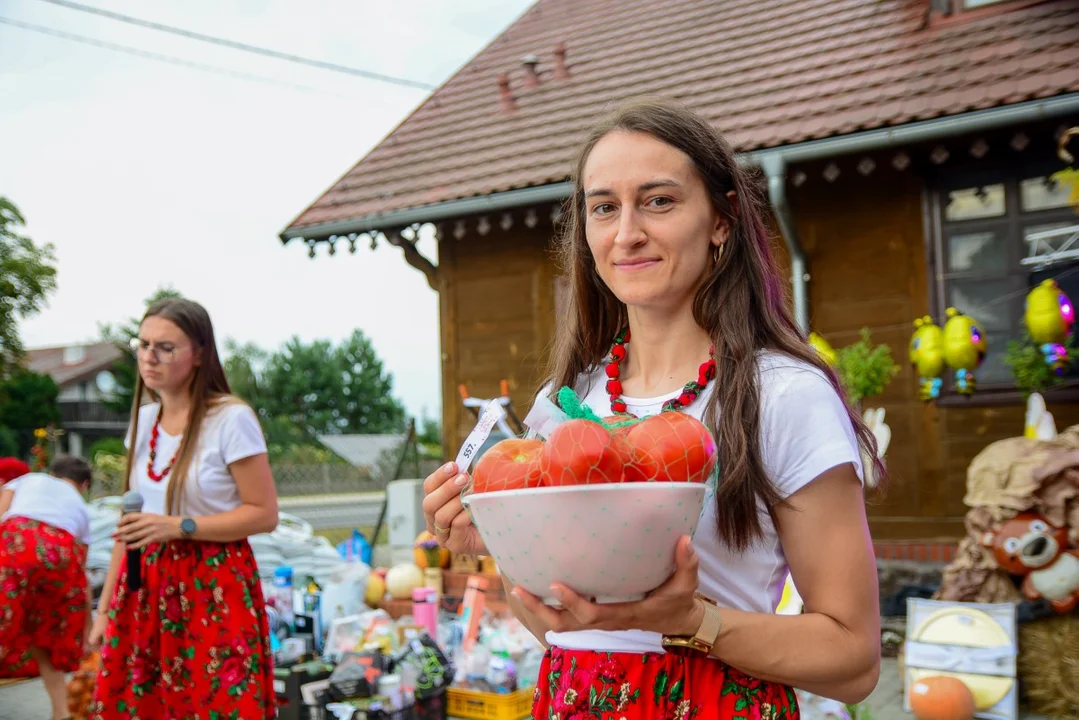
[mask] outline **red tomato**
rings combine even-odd
[[[600,424],[585,419],[575,419],[564,422],[553,431],[545,444],[541,460],[541,469],[544,485],[558,486],[582,484],[617,483],[623,480],[623,469],[629,458],[628,446],[623,436],[613,434]]]
[[[484,453],[477,462],[472,475],[472,490],[476,493],[504,490],[540,487],[541,483],[540,468],[540,458],[544,448],[544,443],[537,439],[523,439],[511,438],[501,440]]]
[[[619,423],[623,423],[627,421],[627,417],[615,415],[603,418],[603,422],[608,425],[613,425]],[[612,434],[625,436],[636,424],[640,424],[638,423],[628,425],[624,425],[620,427],[609,429]]]
[[[627,481],[676,481],[705,482],[713,470],[718,459],[716,443],[710,432],[702,423],[691,416],[680,412],[663,412],[632,426],[626,437],[632,449],[632,459],[625,473]]]

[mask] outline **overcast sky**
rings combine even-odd
[[[98,324],[140,314],[143,300],[160,285],[169,285],[208,307],[219,336],[274,348],[294,334],[305,340],[345,338],[355,327],[367,333],[395,379],[396,393],[412,414],[440,412],[437,296],[394,248],[361,249],[308,259],[306,246],[279,244],[278,233],[422,101],[427,92],[277,61],[129,25],[36,0],[0,0],[1,17],[273,80],[272,84],[171,65],[0,24],[0,195],[7,195],[27,217],[26,234],[56,247],[59,286],[45,311],[20,326],[29,348],[96,340]],[[86,4],[160,23],[334,63],[433,84],[443,82],[529,6],[529,0],[111,0],[81,0]],[[422,248],[433,257],[431,240]]]

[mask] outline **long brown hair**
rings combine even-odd
[[[784,502],[766,472],[760,450],[760,394],[757,353],[762,350],[774,351],[817,367],[842,397],[846,398],[837,377],[807,341],[795,323],[788,307],[785,287],[771,250],[771,240],[764,219],[765,206],[758,190],[737,163],[730,145],[706,120],[677,103],[662,99],[647,99],[627,103],[593,128],[581,147],[573,175],[574,190],[567,207],[565,226],[558,248],[569,277],[569,305],[558,327],[548,380],[554,387],[575,386],[580,375],[601,366],[615,336],[628,323],[627,310],[599,277],[585,235],[584,165],[597,142],[612,131],[643,132],[685,153],[704,184],[716,212],[729,223],[730,233],[726,248],[701,283],[693,302],[694,319],[714,343],[718,374],[703,420],[717,437],[722,477],[715,494],[718,534],[731,549],[743,550],[763,535],[757,502],[762,502],[775,521],[775,509]],[[878,478],[884,479],[884,469],[877,457],[875,437],[846,401],[847,411],[861,447],[873,459]],[[735,193],[736,208],[727,197],[730,191]]]
[[[198,443],[201,426],[208,413],[223,403],[240,401],[233,396],[217,351],[213,327],[209,315],[203,306],[191,300],[179,298],[169,298],[153,303],[142,318],[159,317],[169,320],[179,327],[191,342],[193,351],[201,354],[201,363],[195,366],[189,389],[192,400],[191,407],[167,490],[166,509],[171,514],[179,514],[182,508],[187,478]],[[130,445],[127,452],[127,468],[124,491],[129,490],[137,446],[139,411],[146,393],[156,400],[160,400],[157,394],[145,387],[140,371],[136,379],[130,425]]]

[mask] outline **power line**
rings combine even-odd
[[[311,66],[330,71],[348,74],[402,86],[432,91],[436,87],[429,84],[308,58],[199,33],[114,12],[65,0],[41,0],[47,3],[104,17],[133,25],[160,31],[199,41],[219,45],[233,49],[262,55],[289,62]]]
[[[261,76],[234,71],[217,66],[189,61],[172,56],[155,53],[112,43],[43,26],[31,24],[0,16],[0,23],[22,29],[131,55],[138,57],[204,71],[250,81],[293,88],[307,91],[328,92],[314,87],[281,81]]]

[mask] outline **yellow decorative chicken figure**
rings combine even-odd
[[[972,317],[963,314],[952,306],[945,311],[948,318],[943,329],[944,360],[955,372],[956,390],[960,393],[969,395],[974,392],[976,382],[973,372],[983,363],[987,350],[987,343],[984,331]]]
[[[818,353],[825,361],[828,365],[834,367],[836,363],[837,356],[835,351],[824,337],[815,332],[811,332],[808,339],[810,344],[815,348]]]
[[[943,334],[941,328],[933,322],[932,317],[927,316],[914,320],[915,329],[909,344],[909,358],[919,377],[919,397],[924,401],[932,401],[939,396],[942,381],[940,377],[944,369],[945,363],[943,352]]]
[[[1038,344],[1047,364],[1051,366],[1058,375],[1062,375],[1070,362],[1067,351],[1063,344],[1073,329],[1075,318],[1075,310],[1070,300],[1053,279],[1046,279],[1027,294],[1024,320],[1031,339]]]

